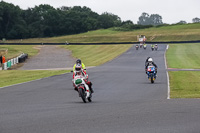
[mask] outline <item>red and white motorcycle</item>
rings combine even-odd
[[[88,75],[85,76],[85,77],[82,75],[76,75],[74,78],[73,82],[75,86],[78,90],[79,95],[82,99],[84,103],[86,103],[86,99],[90,102],[92,101],[91,97],[92,98],[91,90],[90,90],[88,85],[86,84]]]

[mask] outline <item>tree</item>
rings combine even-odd
[[[27,32],[27,30],[25,28],[26,23],[25,22],[21,16],[22,10],[17,6],[15,6],[12,4],[7,3],[3,1],[1,1],[0,4],[0,30],[1,28],[0,34],[0,38],[12,38],[12,39],[16,38],[20,38],[20,39],[24,37]]]
[[[50,5],[44,4],[23,10],[17,6],[1,1],[0,4],[0,38],[15,39],[32,38],[43,37],[47,37],[70,34],[75,34],[89,31],[90,30],[94,30],[102,28],[108,28],[112,27],[121,26],[122,24],[121,20],[118,16],[111,13],[104,13],[100,15],[94,12],[89,8],[84,6],[84,7],[79,6],[69,7],[64,6],[56,9]],[[131,21],[128,21],[123,24],[131,26],[133,25]]]
[[[137,23],[140,25],[159,25],[163,24],[162,20],[162,16],[158,15],[159,14],[155,14],[149,15],[150,14],[143,12],[145,13],[141,13],[143,14],[139,17],[139,21]]]
[[[194,23],[200,23],[200,18],[196,18],[198,17],[192,19],[193,24]]]
[[[144,12],[145,13],[141,13],[143,14],[139,17],[139,21],[137,23],[140,25],[149,25],[150,23],[149,18],[149,14]]]
[[[105,29],[108,28],[116,26],[120,26],[121,24],[121,20],[118,16],[111,13],[110,13],[104,12],[106,13],[101,14],[98,19],[98,20],[100,23],[100,27],[105,28]]]
[[[182,20],[181,21],[176,24],[187,24],[187,22]]]
[[[152,14],[149,18],[150,25],[159,25],[163,24],[162,19],[162,17],[160,15],[156,14]]]

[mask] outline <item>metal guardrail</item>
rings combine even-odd
[[[110,45],[125,44],[138,44],[141,42],[103,42],[101,43],[0,43],[0,45]],[[146,44],[172,44],[187,43],[200,43],[200,40],[195,40],[197,41],[167,41],[149,42],[147,40]]]

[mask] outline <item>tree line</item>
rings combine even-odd
[[[92,11],[90,8],[77,6],[71,7],[66,7],[64,6],[56,9],[49,5],[42,4],[33,8],[29,8],[25,10],[20,9],[19,7],[12,4],[1,1],[0,4],[0,38],[13,39],[33,38],[40,37],[47,37],[63,35],[74,34],[80,33],[103,28],[108,28],[118,26],[121,24],[121,20],[118,16],[111,13],[104,12],[100,15]]]
[[[2,38],[11,39],[20,39],[31,38],[48,37],[73,34],[81,33],[93,30],[110,28],[113,27],[118,27],[117,30],[128,30],[148,28],[154,26],[159,25],[163,25],[162,18],[159,14],[155,14],[149,15],[148,13],[144,13],[140,16],[137,24],[135,24],[130,20],[122,21],[120,17],[111,13],[105,12],[99,15],[98,13],[94,12],[89,8],[84,6],[85,7],[76,6],[72,7],[68,7],[64,6],[59,8],[55,8],[51,6],[46,4],[42,4],[33,8],[29,8],[25,10],[22,9],[18,6],[13,5],[12,3],[7,3],[1,0],[0,5],[0,41]],[[200,18],[194,18],[193,22],[200,22]]]

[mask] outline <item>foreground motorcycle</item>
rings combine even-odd
[[[90,103],[92,100],[92,95],[88,85],[86,84],[86,80],[84,76],[80,75],[78,75],[74,77],[74,84],[78,90],[79,95],[82,99],[85,104],[86,102],[87,99]]]
[[[147,71],[148,79],[152,82],[150,83],[154,83],[154,82],[156,78],[156,73],[155,66],[148,66]]]

